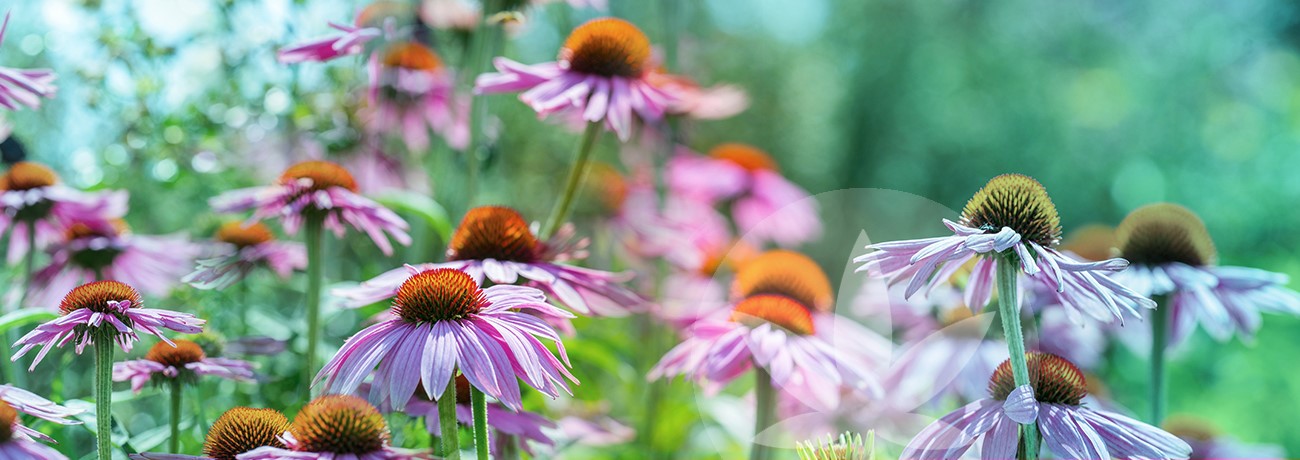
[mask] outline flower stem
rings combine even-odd
[[[310,215],[306,218],[305,227],[305,242],[308,260],[307,269],[308,282],[306,296],[307,322],[307,340],[303,368],[303,384],[304,394],[310,397],[312,380],[314,375],[316,354],[320,331],[320,299],[323,282],[322,242],[323,236],[323,216]]]
[[[755,391],[756,409],[754,439],[752,446],[750,460],[767,460],[771,453],[766,445],[758,441],[759,434],[774,423],[775,415],[776,393],[769,373],[763,367],[755,366]]]
[[[1164,296],[1156,296],[1155,300],[1157,304],[1151,323],[1152,332],[1151,355],[1151,378],[1150,382],[1151,400],[1151,417],[1149,421],[1153,426],[1160,426],[1163,420],[1167,403],[1167,388],[1165,376],[1165,362],[1167,346],[1167,331],[1169,319],[1168,304]]]
[[[471,386],[470,391],[473,419],[475,445],[477,460],[488,460],[489,456],[488,433],[487,423],[486,402],[484,393],[478,389]]]
[[[1013,256],[1003,256],[997,262],[997,292],[999,307],[998,316],[1000,317],[1007,343],[1014,382],[1017,387],[1030,384],[1023,333],[1020,322],[1020,312],[1018,282],[1019,261]],[[1033,460],[1038,457],[1038,436],[1036,422],[1022,425],[1021,434],[1024,447],[1024,459]]]
[[[600,122],[589,122],[584,133],[575,161],[569,173],[566,185],[560,200],[553,210],[546,226],[540,236],[543,241],[554,235],[563,224],[571,207],[572,201],[586,173],[590,155],[596,139],[600,133],[601,127]]]
[[[441,433],[442,453],[444,458],[448,460],[456,460],[460,459],[459,436],[459,430],[456,412],[457,401],[456,390],[456,377],[452,376],[444,393],[438,401],[438,410]]]
[[[95,349],[95,376],[94,383],[96,395],[97,445],[98,459],[111,459],[111,412],[113,348],[114,341],[108,332],[97,332],[94,345]]]
[[[179,453],[180,427],[180,418],[182,395],[182,386],[179,378],[172,378],[170,384],[170,411],[170,439],[169,448],[172,453]]]

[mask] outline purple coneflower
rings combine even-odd
[[[627,281],[629,274],[607,272],[559,263],[581,255],[571,253],[586,242],[570,243],[571,234],[564,232],[547,241],[539,240],[519,213],[511,208],[496,206],[484,206],[469,210],[452,236],[447,252],[448,262],[425,264],[396,268],[369,280],[354,288],[336,289],[334,294],[349,299],[350,306],[363,306],[397,296],[400,287],[412,274],[438,268],[452,268],[462,270],[480,282],[489,281],[498,284],[526,283],[542,290],[576,313],[604,316],[621,316],[640,309],[646,301],[619,283]],[[560,319],[573,316],[565,313]]]
[[[747,109],[749,105],[749,98],[745,91],[737,86],[726,84],[710,87],[704,87],[694,80],[686,76],[667,73],[657,68],[648,75],[649,80],[668,93],[676,95],[676,99],[666,110],[667,114],[684,116],[697,119],[712,120],[729,118]]]
[[[1042,435],[1043,444],[1058,458],[1187,458],[1192,451],[1189,445],[1171,434],[1121,415],[1092,409],[1080,403],[1087,392],[1084,374],[1069,362],[1052,354],[1030,353],[1027,358],[1031,384],[1019,387],[1015,385],[1009,360],[998,367],[989,381],[990,397],[969,404],[938,419],[915,436],[900,457],[911,459],[945,459],[962,457],[977,440],[982,440],[981,459],[1017,458],[1020,436],[1017,424],[1035,424]]]
[[[137,331],[153,335],[170,345],[175,345],[163,335],[162,328],[192,334],[201,332],[204,321],[191,315],[168,310],[143,308],[140,294],[129,285],[116,281],[107,280],[94,282],[77,287],[68,292],[60,304],[61,317],[40,325],[17,341],[14,346],[23,345],[11,359],[15,361],[37,346],[43,346],[28,371],[33,369],[53,347],[73,343],[79,355],[88,344],[95,346],[95,369],[94,380],[97,422],[97,452],[100,458],[110,458],[111,397],[113,350],[114,342],[128,353],[139,338]]]
[[[21,161],[12,165],[0,178],[0,235],[9,233],[7,263],[14,264],[34,250],[39,250],[62,238],[69,222],[92,221],[120,218],[125,214],[127,206],[127,196],[125,192],[83,192],[63,185],[54,171],[40,163]]]
[[[469,142],[468,102],[455,94],[453,75],[433,50],[415,41],[390,43],[371,58],[371,79],[368,95],[370,119],[367,124],[376,132],[393,132],[400,135],[410,151],[419,152],[428,148],[430,131],[441,135],[453,149],[465,149]]]
[[[1290,281],[1286,275],[1252,268],[1215,265],[1215,247],[1207,229],[1199,217],[1184,207],[1168,203],[1146,205],[1131,212],[1117,228],[1116,237],[1121,255],[1132,261],[1133,266],[1115,279],[1136,291],[1157,299],[1161,304],[1150,316],[1151,328],[1124,328],[1119,332],[1123,342],[1132,345],[1148,339],[1151,361],[1152,423],[1160,423],[1163,417],[1165,392],[1164,365],[1166,350],[1184,340],[1199,323],[1212,338],[1221,342],[1230,340],[1235,333],[1249,339],[1261,324],[1261,312],[1300,315],[1300,295],[1284,287]]]
[[[297,414],[286,432],[278,437],[284,446],[265,446],[234,456],[239,460],[279,460],[292,459],[315,460],[398,460],[431,459],[430,454],[395,448],[389,445],[389,432],[387,424],[379,410],[360,398],[348,395],[325,395],[310,402]]]
[[[495,456],[520,448],[531,456],[533,452],[532,444],[549,447],[554,446],[554,442],[544,431],[556,427],[555,423],[538,414],[524,410],[514,411],[498,403],[488,403],[486,407],[487,425],[493,432],[490,453]],[[408,402],[404,412],[413,417],[424,417],[428,431],[436,436],[442,436],[437,403],[417,388],[417,395]],[[456,417],[461,425],[473,426],[473,418],[471,393],[468,381],[464,376],[458,376],[456,380],[457,389],[456,398]]]
[[[493,63],[498,72],[480,75],[476,81],[475,93],[497,93],[523,91],[519,98],[542,116],[562,111],[579,111],[589,123],[603,123],[625,141],[630,138],[634,113],[642,121],[653,123],[661,119],[665,110],[677,99],[647,80],[651,50],[650,40],[635,25],[618,18],[598,18],[587,22],[573,30],[561,48],[558,61],[532,65],[526,65],[504,58],[496,58]]]
[[[1057,295],[1074,320],[1080,310],[1103,322],[1122,321],[1125,314],[1138,317],[1138,308],[1154,308],[1153,302],[1110,278],[1106,273],[1122,271],[1129,263],[1123,259],[1111,259],[1095,262],[1080,262],[1054,249],[1060,238],[1060,218],[1045,188],[1033,178],[1017,174],[1006,174],[994,178],[971,198],[964,208],[959,222],[943,220],[953,236],[880,243],[867,246],[874,251],[854,260],[863,265],[857,269],[896,281],[909,280],[905,294],[909,297],[924,288],[943,283],[969,260],[978,258],[965,289],[966,305],[975,310],[982,309],[992,297],[995,273],[999,264],[1014,264],[1035,283],[1044,284]]]
[[[19,69],[0,66],[0,106],[10,110],[17,110],[24,106],[31,108],[39,108],[41,98],[52,98],[57,88],[53,84],[56,75],[50,69]],[[9,14],[6,12],[3,24],[0,24],[0,44],[2,44],[9,20]]]
[[[744,238],[759,244],[770,241],[787,247],[806,242],[819,235],[822,230],[816,204],[807,192],[781,175],[776,162],[766,153],[752,146],[735,143],[726,143],[714,147],[707,157],[680,153],[668,163],[667,181],[674,192],[710,203],[729,203],[738,231]]]
[[[26,390],[8,384],[0,385],[0,403],[5,404],[9,410],[16,410],[18,414],[24,414],[62,425],[75,425],[83,422],[67,418],[81,413],[83,411],[66,408]],[[27,427],[15,417],[13,421],[0,421],[0,430],[6,427],[12,427],[12,434],[41,440],[47,442],[55,442],[51,438],[40,432]],[[0,444],[4,443],[5,436],[0,436]]]
[[[6,401],[0,401],[0,458],[11,459],[56,460],[67,460],[67,457],[50,447],[33,440],[29,432],[35,432],[21,425],[18,418],[19,412]]]
[[[235,407],[222,414],[208,430],[205,439],[202,456],[160,453],[152,453],[130,454],[131,460],[236,460],[239,455],[262,447],[279,448],[286,447],[279,437],[290,428],[290,423],[285,415],[275,409],[260,409],[244,407]]]
[[[68,223],[63,239],[51,245],[48,250],[51,256],[49,264],[34,274],[32,280],[33,291],[27,302],[34,305],[53,305],[67,292],[84,283],[112,279],[128,284],[150,295],[163,296],[170,292],[180,281],[180,275],[193,267],[193,261],[201,249],[182,235],[135,235],[122,219],[108,220],[80,220]]]
[[[523,286],[498,285],[482,289],[474,278],[462,271],[448,268],[438,268],[415,274],[401,284],[394,299],[392,311],[396,318],[369,327],[350,338],[317,375],[316,380],[324,382],[327,392],[348,394],[356,390],[364,378],[378,365],[368,398],[395,410],[403,410],[418,386],[440,403],[442,428],[448,432],[455,430],[454,407],[456,392],[453,378],[458,370],[466,377],[472,388],[471,396],[476,398],[476,424],[487,421],[479,409],[484,407],[483,394],[489,395],[513,410],[520,411],[522,403],[517,378],[552,397],[557,397],[560,390],[569,391],[565,379],[576,381],[566,368],[569,360],[557,333],[537,317],[573,317],[568,312],[548,304],[543,291]],[[538,337],[553,341],[561,359],[556,359]],[[444,450],[450,452],[458,448],[453,436],[447,436]]]
[[[288,279],[294,271],[304,269],[307,264],[305,248],[301,243],[277,241],[271,231],[262,223],[247,223],[235,221],[223,224],[215,234],[217,253],[211,257],[198,260],[195,271],[186,276],[183,281],[201,289],[224,289],[243,279],[255,268],[264,266],[270,269],[283,279]]]
[[[327,37],[288,47],[278,52],[278,60],[283,63],[322,62],[345,56],[361,54],[369,42],[383,36],[394,36],[398,27],[406,25],[413,17],[412,8],[399,2],[379,0],[372,3],[358,12],[352,26],[330,22],[329,26],[341,32],[342,35]]]

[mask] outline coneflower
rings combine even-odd
[[[409,225],[394,212],[373,201],[358,194],[359,187],[350,172],[338,164],[326,161],[312,160],[295,164],[286,169],[275,184],[229,191],[210,200],[211,206],[218,212],[231,212],[254,211],[249,223],[271,218],[279,218],[287,233],[294,234],[301,228],[305,230],[308,284],[306,296],[307,322],[307,340],[304,364],[304,390],[311,378],[320,332],[320,298],[323,281],[322,231],[329,229],[339,238],[346,233],[345,224],[368,235],[384,254],[391,254],[393,249],[389,237],[403,245],[410,245],[411,239],[407,232]]]
[[[262,447],[281,448],[286,447],[280,437],[290,428],[290,422],[284,414],[274,409],[263,409],[244,407],[235,407],[222,414],[208,430],[203,446],[203,456],[197,456],[177,454],[151,453],[130,454],[132,460],[237,460],[240,455]]]
[[[75,288],[69,292],[59,306],[61,317],[40,325],[17,341],[14,346],[23,345],[12,359],[17,360],[38,345],[42,347],[29,369],[33,369],[53,347],[73,344],[78,355],[89,345],[95,345],[95,381],[98,458],[111,458],[111,413],[113,348],[115,343],[128,353],[139,337],[137,332],[143,332],[157,337],[170,346],[176,345],[164,336],[161,329],[165,329],[192,334],[201,332],[204,321],[191,315],[167,310],[143,308],[140,294],[132,287],[117,281],[99,281]]]
[[[50,447],[33,440],[23,431],[24,427],[20,424],[18,418],[19,412],[7,402],[0,400],[0,458],[43,460],[67,460],[67,457]]]
[[[169,440],[171,451],[177,451],[180,439],[179,423],[182,394],[182,385],[195,383],[200,375],[210,375],[238,381],[253,381],[253,364],[242,360],[214,357],[208,357],[199,344],[189,340],[176,339],[174,345],[163,342],[159,342],[152,347],[143,359],[120,362],[113,365],[113,381],[131,381],[132,390],[138,393],[148,381],[167,385],[170,393],[170,417],[171,436]]]
[[[1017,385],[1027,385],[1029,377],[1024,363],[1025,345],[1021,327],[1018,274],[1023,273],[1029,281],[1048,288],[1076,321],[1080,310],[1104,322],[1122,320],[1125,314],[1138,317],[1138,308],[1154,308],[1154,302],[1112,280],[1105,273],[1123,270],[1129,263],[1121,258],[1094,262],[1081,262],[1054,249],[1061,237],[1060,217],[1045,188],[1033,178],[1017,174],[1005,174],[992,179],[968,201],[962,212],[960,222],[944,221],[952,236],[872,244],[867,248],[876,250],[854,260],[864,265],[857,269],[895,281],[908,280],[905,296],[909,297],[924,288],[944,283],[969,260],[977,259],[965,288],[965,303],[973,310],[981,309],[990,301],[996,280],[999,303],[998,315],[1001,320]],[[1025,424],[1023,435],[1027,456],[1037,458],[1035,425]]]
[[[215,253],[197,261],[197,269],[181,280],[201,289],[224,289],[245,278],[255,267],[267,267],[283,279],[288,279],[294,271],[306,268],[307,260],[305,248],[301,243],[278,240],[267,226],[259,222],[248,224],[237,220],[221,224],[215,234]]]
[[[1160,423],[1164,414],[1164,359],[1167,348],[1177,345],[1199,325],[1214,339],[1221,342],[1229,341],[1234,333],[1248,340],[1260,326],[1262,312],[1300,315],[1300,296],[1285,287],[1289,280],[1286,275],[1252,268],[1215,265],[1217,255],[1214,244],[1203,222],[1191,211],[1177,204],[1159,203],[1141,207],[1129,214],[1116,229],[1119,253],[1134,265],[1115,279],[1137,292],[1155,298],[1161,305],[1149,315],[1152,402],[1151,423]],[[1122,328],[1119,335],[1125,343],[1140,349],[1148,331],[1144,328]]]
[[[348,395],[326,395],[309,402],[296,416],[286,432],[279,437],[282,446],[263,446],[235,456],[240,460],[273,460],[292,459],[315,460],[402,460],[431,459],[430,454],[392,447],[389,443],[389,429],[383,416],[376,408],[360,398]]]
[[[0,66],[0,75],[5,75],[0,80],[0,107],[10,110],[17,110],[24,107],[33,108],[39,108],[42,98],[52,98],[57,89],[53,82],[56,76],[51,69],[19,69]],[[2,44],[9,20],[9,14],[6,12],[3,24],[0,24],[0,44]]]

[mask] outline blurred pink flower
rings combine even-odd
[[[98,220],[81,220],[68,222],[64,239],[49,246],[50,264],[35,273],[32,280],[33,293],[27,297],[31,305],[55,305],[64,294],[81,284],[101,280],[117,280],[130,285],[150,295],[164,296],[180,283],[180,278],[191,269],[200,249],[183,235],[137,235],[130,232],[124,221],[119,219],[110,221]]]
[[[349,339],[332,359],[317,374],[315,382],[323,383],[327,392],[351,394],[378,365],[369,396],[370,401],[402,411],[420,386],[435,400],[443,396],[450,379],[458,369],[472,386],[517,411],[522,405],[518,379],[555,398],[560,390],[569,391],[565,378],[577,382],[566,368],[568,359],[559,337],[550,327],[528,312],[538,311],[547,316],[572,316],[567,312],[546,303],[545,295],[539,290],[522,286],[496,285],[481,290],[478,282],[462,271],[446,268],[418,272],[402,283],[393,302],[395,318],[366,328]],[[555,358],[539,338],[553,341],[561,359]]]
[[[249,382],[253,380],[253,363],[241,360],[207,356],[199,345],[192,341],[178,339],[172,344],[158,342],[146,355],[144,359],[115,362],[112,369],[112,381],[130,381],[133,392],[140,392],[145,384],[154,379],[166,380],[177,379],[184,383],[194,382],[199,376],[210,375],[232,380]]]
[[[61,425],[77,425],[83,422],[68,418],[83,412],[64,407],[26,390],[4,383],[0,388],[0,404],[6,404],[10,410]],[[7,422],[0,420],[0,423],[9,423],[13,428],[13,434],[37,439],[47,442],[55,442],[52,438],[23,424],[16,417],[12,420]],[[0,407],[0,416],[5,411]],[[0,438],[0,445],[6,441]],[[28,458],[26,457],[11,457],[15,458]]]
[[[13,164],[0,178],[0,235],[9,234],[7,262],[13,264],[21,260],[34,245],[37,251],[62,238],[70,223],[81,221],[94,221],[121,218],[127,211],[127,193],[123,191],[93,192],[82,192],[61,184],[57,175],[48,167],[34,162],[22,161]],[[29,233],[35,231],[35,245],[29,240]]]
[[[468,118],[469,104],[467,98],[456,96],[454,89],[454,77],[434,51],[418,42],[393,42],[371,57],[371,81],[368,92],[367,125],[373,132],[398,134],[412,152],[424,151],[429,145],[429,131],[434,132],[445,138],[449,146],[459,150],[467,147],[469,134]]]
[[[422,0],[419,14],[423,23],[434,29],[450,29],[466,31],[472,31],[478,26],[482,13],[478,3],[468,0]]]
[[[53,347],[74,343],[77,355],[87,346],[93,344],[96,335],[112,338],[124,351],[128,352],[139,338],[137,331],[153,335],[169,345],[175,344],[163,335],[161,329],[168,329],[179,332],[193,334],[201,332],[205,321],[188,314],[160,309],[143,308],[139,293],[129,285],[116,281],[97,281],[71,289],[59,305],[61,316],[38,326],[16,342],[14,346],[22,346],[11,358],[15,362],[38,345],[42,347],[29,368],[33,369]]]
[[[689,77],[656,71],[649,74],[650,81],[666,92],[674,95],[676,99],[665,111],[669,114],[699,119],[712,120],[729,118],[742,112],[748,108],[750,103],[747,93],[742,89],[734,85],[724,84],[705,88]]]
[[[806,191],[784,178],[779,172],[775,161],[764,152],[754,147],[742,144],[729,143],[716,146],[708,156],[680,154],[669,160],[667,174],[668,185],[677,193],[712,203],[730,202],[731,212],[742,238],[759,245],[771,241],[783,246],[794,246],[811,240],[820,235],[822,228],[816,204]]]
[[[378,0],[359,11],[351,26],[331,22],[329,25],[343,34],[314,40],[282,49],[278,53],[278,60],[283,63],[322,62],[345,56],[361,54],[369,42],[383,36],[394,36],[398,27],[407,25],[413,17],[414,10],[409,6],[395,1]]]
[[[17,110],[24,106],[31,108],[39,108],[42,98],[52,98],[57,89],[53,83],[55,75],[51,69],[19,69],[0,66],[0,106],[10,110]],[[0,44],[2,44],[9,20],[9,13],[5,13],[4,21],[0,26]]]
[[[218,212],[230,213],[253,210],[249,223],[271,218],[280,218],[286,232],[293,234],[302,226],[308,214],[323,213],[325,227],[341,238],[346,232],[344,223],[367,234],[385,255],[393,252],[389,236],[402,245],[409,245],[412,239],[406,232],[409,225],[394,212],[371,200],[357,194],[358,185],[349,172],[337,164],[326,161],[304,161],[288,167],[275,184],[228,191],[210,200],[210,205]]]
[[[233,220],[224,224],[217,230],[215,246],[216,253],[197,261],[197,269],[181,280],[201,289],[224,289],[243,279],[255,268],[264,266],[270,269],[283,279],[288,279],[294,271],[304,269],[307,264],[305,248],[301,243],[275,241],[273,235],[265,225],[260,223],[247,224]]]
[[[519,97],[542,117],[558,112],[578,111],[587,122],[603,122],[624,141],[630,139],[634,115],[642,121],[652,123],[659,121],[668,107],[675,103],[675,97],[653,85],[647,78],[651,50],[649,40],[637,27],[626,21],[614,18],[597,18],[577,27],[564,42],[558,61],[532,65],[524,65],[505,58],[496,58],[493,63],[498,72],[477,76],[475,92],[480,94],[524,91]]]

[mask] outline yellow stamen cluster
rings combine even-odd
[[[1062,230],[1058,213],[1045,188],[1037,181],[1027,176],[1018,174],[1005,174],[993,178],[970,199],[963,210],[961,223],[966,226],[981,229],[989,233],[996,233],[1006,226],[1016,232],[1024,239],[1048,248],[1059,242]]]
[[[288,429],[290,424],[285,415],[273,409],[260,409],[245,407],[235,407],[222,414],[209,429],[203,446],[203,454],[215,460],[234,460],[237,455],[265,446],[281,448],[285,447],[278,437]]]
[[[11,190],[18,191],[47,187],[58,183],[58,175],[51,169],[39,163],[24,161],[13,164],[0,178],[0,191],[7,191]]]
[[[310,179],[312,183],[311,190],[321,190],[333,187],[340,187],[353,192],[358,192],[358,186],[352,175],[340,165],[333,162],[316,160],[302,162],[291,166],[283,172],[280,178],[280,183],[294,183],[301,179]]]
[[[175,347],[162,341],[155,344],[146,354],[144,359],[180,369],[184,369],[184,365],[202,361],[206,357],[203,350],[196,342],[180,339],[174,339]]]
[[[1178,262],[1196,266],[1211,265],[1215,262],[1216,251],[1209,233],[1201,219],[1188,209],[1175,204],[1158,203],[1144,206],[1133,211],[1124,219],[1116,230],[1118,245],[1122,256],[1134,264],[1155,265]]]
[[[1068,360],[1052,354],[1037,352],[1026,353],[1030,385],[1033,389],[1035,399],[1040,402],[1078,406],[1087,392],[1087,382],[1083,373]],[[990,379],[989,390],[993,398],[999,400],[1006,400],[1009,394],[1016,388],[1009,359],[997,367]]]
[[[265,225],[259,222],[248,224],[238,221],[224,223],[217,231],[214,237],[219,241],[235,245],[240,248],[259,245],[271,241],[274,237],[270,229]]]
[[[349,395],[326,395],[312,401],[297,414],[289,430],[290,434],[297,440],[300,449],[311,452],[322,452],[359,455],[381,450],[388,441],[389,434],[383,415],[374,407],[361,398]]]
[[[733,293],[738,297],[747,297],[760,294],[777,294],[793,299],[811,310],[824,312],[832,310],[833,296],[833,289],[827,276],[817,263],[805,255],[787,250],[771,250],[763,253],[739,265],[733,284]]]
[[[117,281],[106,280],[89,283],[75,288],[68,293],[60,303],[60,312],[65,315],[82,308],[101,313],[117,313],[108,306],[109,301],[121,301],[130,300],[132,308],[138,308],[142,302],[140,294],[133,287]]]
[[[587,22],[574,29],[564,43],[559,54],[559,61],[569,69],[578,72],[609,77],[618,77],[637,78],[644,74],[651,56],[651,43],[643,32],[634,25],[624,20],[615,18],[598,18]]]
[[[474,279],[464,272],[456,269],[444,268],[425,271],[412,276],[400,286],[394,300],[392,312],[406,321],[412,323],[431,323],[462,319],[481,310],[487,303],[482,290]]]
[[[772,171],[779,171],[778,164],[766,152],[753,146],[737,143],[723,143],[710,150],[709,155],[714,158],[727,161],[737,165],[750,172],[763,170]]]
[[[478,260],[491,259],[521,262],[533,262],[538,258],[541,250],[539,242],[530,229],[526,220],[516,211],[510,208],[501,206],[481,206],[467,212],[460,225],[454,233],[448,251],[448,260]]]
[[[785,296],[769,294],[761,294],[743,299],[734,307],[731,320],[754,328],[765,323],[772,324],[792,333],[803,335],[812,335],[815,331],[811,312],[798,302]]]

